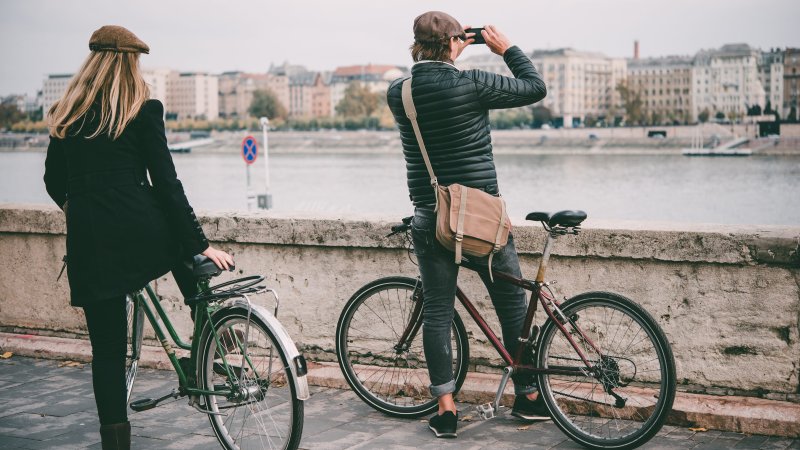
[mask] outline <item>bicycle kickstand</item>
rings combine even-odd
[[[512,367],[504,367],[504,372],[497,391],[494,402],[478,405],[476,408],[480,416],[484,420],[486,420],[494,418],[499,409],[501,399],[507,385],[509,379],[513,371]]]

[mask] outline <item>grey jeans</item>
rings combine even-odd
[[[453,318],[457,279],[459,267],[454,261],[454,254],[443,247],[435,238],[435,213],[430,209],[417,208],[411,224],[414,251],[418,261],[423,288],[423,345],[431,382],[430,389],[433,396],[438,397],[455,391],[452,367],[451,326]],[[492,282],[486,274],[480,276],[487,289],[501,324],[504,345],[511,355],[515,354],[527,307],[526,294],[522,288],[500,281]],[[521,278],[519,261],[511,234],[507,245],[493,257],[492,268]],[[515,376],[515,394],[520,395],[535,392],[537,388],[530,378],[523,380]],[[483,258],[470,258],[473,262],[486,264],[489,257]]]

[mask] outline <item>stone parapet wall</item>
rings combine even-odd
[[[570,297],[589,290],[615,291],[639,302],[661,324],[671,343],[676,357],[679,381],[687,388],[722,393],[738,392],[798,400],[800,361],[800,227],[695,225],[660,223],[602,222],[588,219],[581,235],[563,237],[556,243],[547,278],[558,280],[553,290],[560,297]],[[266,274],[268,284],[280,294],[279,318],[306,354],[319,360],[333,360],[335,325],[344,303],[361,286],[379,277],[393,275],[417,276],[401,237],[384,238],[395,218],[365,217],[330,217],[266,212],[198,214],[209,239],[236,256],[237,274],[223,274],[223,280],[241,274]],[[65,248],[65,225],[60,210],[42,205],[0,205],[0,258],[4,266],[0,273],[0,330],[59,336],[86,336],[81,310],[69,306],[67,280],[56,282]],[[533,277],[545,236],[539,225],[515,220],[515,240],[525,274]],[[191,320],[170,276],[155,281],[155,287],[181,335],[189,336]],[[463,270],[459,283],[494,328],[500,331],[489,299],[478,277]],[[471,349],[473,360],[490,365],[498,362],[478,329],[466,321],[472,334]],[[266,296],[255,301],[272,307],[275,302]]]

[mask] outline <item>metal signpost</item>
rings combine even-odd
[[[263,209],[272,209],[272,196],[270,190],[269,162],[268,153],[268,139],[267,134],[269,122],[267,117],[260,117],[260,123],[262,127],[263,139],[262,145],[263,145],[263,156],[265,172],[265,190],[263,195],[258,195],[258,208]]]
[[[251,210],[255,199],[251,186],[250,167],[255,161],[257,158],[257,140],[252,136],[246,136],[242,142],[242,156],[246,164],[247,200],[248,210]]]

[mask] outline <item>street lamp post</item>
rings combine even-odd
[[[262,127],[263,143],[263,155],[265,174],[265,189],[264,194],[258,196],[258,207],[261,209],[272,209],[272,196],[270,190],[269,162],[268,145],[268,133],[269,119],[266,117],[260,117],[260,123]]]

